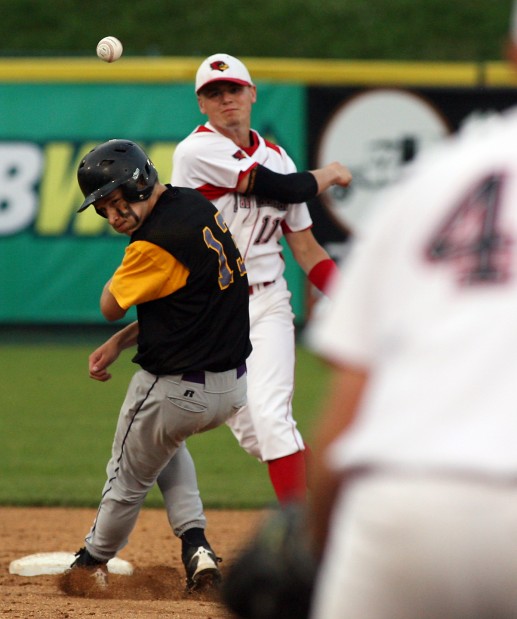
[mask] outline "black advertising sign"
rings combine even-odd
[[[489,88],[485,87],[459,88],[395,88],[309,87],[308,92],[308,124],[309,168],[316,168],[335,160],[345,163],[352,170],[353,182],[349,189],[334,187],[321,197],[311,202],[310,207],[314,223],[314,233],[318,239],[336,259],[340,259],[345,251],[351,232],[363,230],[371,213],[373,199],[379,191],[391,184],[399,178],[405,165],[426,150],[433,147],[449,134],[484,121],[491,115],[500,113],[517,103],[517,90],[513,88]]]

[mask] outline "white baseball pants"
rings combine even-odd
[[[385,475],[365,476],[357,479],[343,492],[335,507],[330,535],[314,598],[311,619],[516,619],[517,612],[517,480],[482,479],[423,475]]]

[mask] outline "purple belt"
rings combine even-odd
[[[205,371],[190,371],[192,372],[187,372],[182,375],[182,380],[195,383],[201,384],[205,384]],[[246,372],[246,365],[245,363],[236,368],[236,373],[237,379],[243,376]]]

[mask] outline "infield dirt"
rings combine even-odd
[[[95,516],[95,509],[2,507],[0,511],[0,615],[15,619],[72,619],[78,617],[122,619],[167,617],[171,619],[234,619],[234,615],[223,606],[216,592],[189,594],[185,592],[185,576],[180,556],[180,541],[171,533],[164,509],[143,509],[128,544],[118,556],[132,563],[135,572],[130,576],[111,575],[107,591],[90,590],[59,575],[50,575],[26,577],[9,574],[10,562],[26,555],[42,552],[76,552],[83,544],[83,540]],[[221,569],[223,575],[266,514],[266,510],[253,511],[207,510],[207,536],[219,557],[223,558]]]

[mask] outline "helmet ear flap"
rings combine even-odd
[[[136,179],[132,178],[120,185],[124,199],[130,202],[135,202],[147,200],[149,198],[158,179],[157,171],[151,161],[148,158],[144,167]]]

